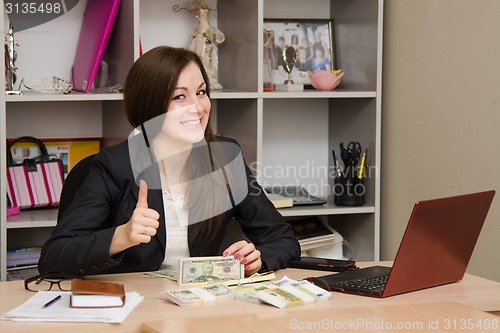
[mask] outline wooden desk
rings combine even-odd
[[[243,317],[242,321],[255,322],[247,315],[263,317],[270,316],[290,316],[294,314],[302,314],[315,313],[319,316],[334,313],[344,313],[348,311],[354,315],[359,311],[360,316],[373,310],[380,318],[398,311],[411,313],[411,307],[416,306],[431,319],[438,309],[448,316],[465,315],[466,307],[471,307],[469,315],[490,318],[489,314],[477,311],[500,311],[500,283],[467,274],[461,282],[381,299],[334,293],[327,302],[306,305],[284,310],[267,305],[250,303],[237,300],[222,301],[216,304],[205,304],[188,307],[183,307],[158,299],[159,291],[177,289],[177,283],[165,279],[145,278],[140,272],[130,274],[102,275],[91,278],[107,281],[117,281],[125,284],[127,291],[136,291],[146,298],[138,305],[122,324],[88,323],[38,323],[0,321],[0,332],[24,332],[28,333],[61,332],[84,333],[91,332],[141,332],[141,327],[147,332],[148,328],[143,322],[153,325],[166,320],[173,321],[178,324],[184,322],[185,326],[196,321],[184,319],[204,318],[203,322],[209,319],[216,322],[221,320],[220,316],[236,318]],[[24,289],[23,281],[0,282],[0,313],[2,314],[21,304],[34,295]],[[276,272],[277,279],[286,276],[295,279],[325,275],[326,272],[294,269],[287,269]],[[464,305],[454,310],[445,310],[453,303]],[[237,327],[239,332],[251,331],[251,327],[246,328],[242,325]],[[459,320],[470,317],[454,317]],[[395,306],[403,306],[400,311]],[[234,326],[239,321],[233,319]],[[183,331],[172,330],[176,333]]]
[[[143,333],[183,333],[198,332],[209,333],[234,332],[237,326],[239,332],[253,332],[257,333],[270,332],[364,332],[368,333],[379,332],[496,332],[500,329],[500,318],[488,313],[477,310],[458,303],[444,301],[442,302],[387,304],[375,306],[364,306],[314,309],[310,307],[288,309],[284,311],[276,311],[265,313],[251,313],[235,316],[224,316],[205,318],[198,320],[174,319],[145,322],[142,327]]]

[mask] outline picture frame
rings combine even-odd
[[[61,159],[63,163],[63,173],[65,178],[70,171],[79,161],[88,156],[96,153],[100,151],[102,147],[102,138],[44,138],[39,140],[46,146],[49,156]],[[24,141],[17,142],[12,148],[11,151],[14,163],[22,163],[23,160],[27,158],[37,158],[40,154],[39,148],[34,142]],[[14,141],[14,139],[7,139],[7,145]]]
[[[333,19],[264,19],[264,90],[270,90],[270,86],[281,84],[288,79],[288,75],[283,68],[281,55],[286,47],[291,46],[297,48],[297,60],[292,73],[292,79],[295,83],[299,83],[303,84],[307,87],[311,85],[308,71],[321,70],[331,70],[336,69],[336,65],[334,35],[334,25]]]

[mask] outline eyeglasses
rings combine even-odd
[[[71,291],[71,279],[74,278],[64,274],[58,273],[47,273],[45,274],[37,275],[30,278],[24,280],[24,285],[26,290],[37,292],[40,291],[50,291],[55,284],[61,291]]]

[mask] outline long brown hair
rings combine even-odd
[[[168,110],[169,104],[173,97],[176,86],[181,73],[188,64],[194,63],[199,67],[206,85],[206,95],[210,98],[209,78],[201,60],[195,52],[182,48],[177,48],[166,46],[158,46],[145,53],[133,64],[128,73],[123,90],[125,111],[129,123],[135,128],[163,114]],[[223,155],[210,150],[210,143],[216,141],[211,125],[211,118],[210,116],[204,135],[207,144],[208,154],[191,154],[187,162],[186,178],[193,179],[203,170],[217,168],[212,158],[216,157],[219,166]],[[212,186],[221,185],[208,183],[202,188],[198,187],[194,190],[188,187],[186,194],[186,207],[214,206],[214,201],[221,199],[210,195]],[[210,242],[215,239],[221,228],[223,215],[220,214],[203,221],[200,232],[205,241]],[[150,137],[154,137],[157,133],[148,133]]]

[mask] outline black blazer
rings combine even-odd
[[[57,272],[78,276],[84,275],[158,270],[164,259],[166,243],[166,234],[164,210],[161,189],[148,189],[148,205],[160,214],[160,224],[156,234],[149,243],[143,243],[125,250],[111,257],[108,252],[116,227],[128,222],[136,206],[138,195],[138,187],[134,178],[137,174],[136,165],[131,165],[128,140],[113,146],[105,148],[99,152],[87,177],[71,203],[59,220],[50,237],[43,247],[38,266],[40,273]],[[262,190],[245,164],[248,192],[244,198],[237,200],[236,205],[225,213],[221,232],[214,241],[208,244],[201,241],[200,222],[188,226],[188,243],[191,256],[205,256],[220,255],[221,247],[228,221],[233,218],[240,224],[244,233],[260,252],[263,263],[262,270],[275,270],[287,267],[289,260],[300,257],[300,246],[294,237],[292,228],[277,211]],[[148,184],[159,180],[159,172],[150,172],[149,177],[157,178],[147,180]],[[225,138],[218,138],[222,141],[235,143],[235,147],[239,147],[236,141]]]

